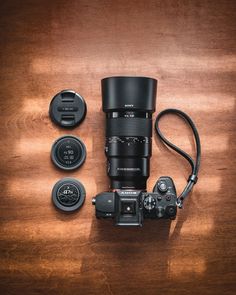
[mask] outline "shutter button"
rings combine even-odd
[[[165,192],[168,190],[166,183],[162,181],[163,182],[158,183],[158,187],[159,191],[164,193]]]

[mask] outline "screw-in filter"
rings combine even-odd
[[[81,140],[80,138],[71,135],[67,135],[61,137],[56,140],[52,146],[51,153],[51,157],[52,161],[55,165],[61,169],[66,170],[73,170],[80,167],[84,162],[86,157],[86,149],[84,144]]]
[[[77,210],[83,205],[85,198],[86,194],[85,189],[81,182],[73,178],[64,178],[60,180],[54,185],[52,192],[52,201],[55,206],[59,209],[66,212],[73,212]]]

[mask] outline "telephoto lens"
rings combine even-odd
[[[106,114],[106,138],[105,151],[107,159],[107,172],[111,181],[110,188],[115,190],[118,189],[125,189],[146,190],[146,182],[149,176],[150,164],[149,164],[152,151],[152,145],[151,141],[152,135],[152,113],[155,112],[157,83],[156,79],[145,77],[107,77],[102,80],[102,96],[103,110]]]

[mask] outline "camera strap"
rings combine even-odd
[[[188,161],[191,167],[192,171],[188,179],[187,184],[184,189],[180,195],[177,199],[177,205],[179,208],[183,208],[183,203],[195,184],[197,183],[200,164],[201,158],[201,147],[200,138],[196,127],[194,123],[190,117],[185,113],[184,112],[177,109],[166,109],[159,113],[157,117],[156,116],[155,126],[155,130],[157,135],[165,145],[174,150]],[[193,132],[196,145],[196,156],[195,161],[193,160],[191,156],[178,147],[172,143],[164,136],[160,130],[159,125],[160,118],[167,114],[174,114],[185,120],[189,125],[191,128]]]

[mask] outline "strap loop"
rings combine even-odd
[[[185,113],[177,109],[166,109],[159,113],[156,119],[155,124],[155,129],[157,134],[163,143],[167,146],[175,151],[183,157],[188,161],[190,165],[192,170],[191,174],[188,179],[188,181],[183,191],[179,196],[177,199],[177,204],[179,208],[182,208],[184,200],[197,182],[198,178],[197,175],[199,170],[201,157],[201,147],[200,138],[196,127],[194,123],[190,117]],[[195,138],[196,148],[196,156],[195,161],[193,160],[191,156],[171,142],[164,136],[160,130],[159,125],[159,121],[162,116],[166,115],[167,114],[172,114],[177,115],[186,121],[189,125],[193,132],[194,138]]]
[[[194,174],[193,174],[189,176],[188,181],[190,181],[194,183],[195,184],[196,184],[198,180],[198,176]]]

